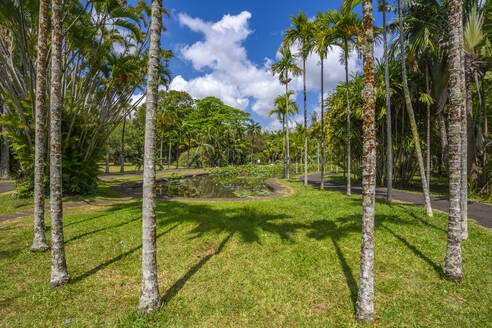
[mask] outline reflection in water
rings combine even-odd
[[[198,176],[179,178],[168,178],[157,181],[157,197],[161,198],[166,197],[179,197],[202,198],[243,198],[267,195],[271,192],[266,185],[264,178],[252,177],[220,177],[209,175],[204,176]]]

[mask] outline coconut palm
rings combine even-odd
[[[406,107],[410,122],[411,129],[413,136],[416,151],[424,196],[426,212],[428,216],[432,217],[433,215],[430,201],[429,188],[427,181],[421,148],[419,135],[418,134],[410,93],[408,85],[406,63],[407,55],[406,57],[405,32],[403,25],[403,20],[401,0],[398,0],[399,23],[400,35],[399,43],[401,54],[402,78],[404,93]]]
[[[335,37],[334,29],[331,25],[333,20],[331,11],[327,11],[324,15],[321,11],[317,16],[314,23],[314,49],[320,57],[321,71],[321,99],[320,103],[321,109],[321,116],[320,120],[321,126],[321,157],[320,188],[323,189],[324,187],[325,155],[324,148],[324,84],[324,59],[326,58],[328,49],[333,45]]]
[[[363,10],[364,32],[363,30],[364,86],[363,94],[364,96],[363,153],[362,196],[363,194],[362,207],[363,212],[362,219],[362,234],[360,264],[360,274],[359,287],[356,308],[356,320],[364,322],[372,322],[374,315],[374,229],[375,204],[376,170],[376,149],[375,106],[376,102],[374,78],[374,44],[373,15],[372,0],[363,0]]]
[[[351,49],[357,44],[362,25],[360,17],[353,11],[356,6],[360,4],[360,0],[345,0],[338,11],[333,12],[332,16],[335,30],[338,37],[337,45],[342,48],[342,58],[345,68],[347,115],[347,195],[351,196],[351,141],[350,136],[351,132],[350,119],[351,113],[349,95],[349,73],[348,60]]]
[[[261,135],[261,131],[262,131],[261,125],[257,122],[251,121],[247,126],[247,132],[251,140],[251,163],[253,163],[253,150],[255,143],[257,137]]]
[[[307,163],[308,154],[307,149],[308,149],[307,130],[307,114],[306,91],[306,61],[313,47],[314,25],[302,11],[299,11],[298,16],[291,15],[290,19],[293,26],[285,32],[284,42],[286,46],[290,46],[297,42],[299,49],[299,55],[302,59],[303,63],[303,89],[304,111],[304,147],[305,151],[304,154],[305,158],[304,159],[306,165]],[[304,166],[304,185],[308,185],[307,172],[307,165]]]
[[[61,123],[62,99],[61,76],[62,78],[62,64],[61,60],[62,50],[62,5],[60,0],[52,0],[52,19],[51,23],[52,27],[51,54],[51,81],[50,104],[50,200],[51,220],[52,242],[52,255],[50,287],[54,288],[63,285],[70,280],[70,276],[67,270],[64,245],[63,222],[62,183]]]
[[[158,96],[160,58],[161,52],[160,44],[162,27],[162,0],[152,0],[148,70],[145,129],[145,146],[143,184],[142,219],[142,279],[141,290],[138,307],[138,311],[149,313],[160,308],[161,303],[161,299],[158,288],[156,253],[156,202],[155,187],[156,183],[155,160],[155,141],[156,119]]]
[[[45,235],[44,212],[45,201],[44,192],[44,147],[45,135],[44,130],[45,118],[45,114],[44,110],[46,97],[46,87],[45,83],[46,79],[47,45],[48,21],[48,0],[41,0],[39,6],[38,51],[36,65],[36,92],[35,115],[35,139],[34,182],[34,227],[33,242],[30,248],[31,251],[46,251],[49,247],[47,243]]]
[[[449,87],[449,167],[449,195],[450,193],[449,206],[448,233],[444,272],[451,279],[457,281],[461,280],[463,275],[462,268],[461,245],[461,218],[460,197],[461,175],[461,119],[462,121],[461,111],[464,110],[462,89],[460,85],[461,81],[461,76],[464,70],[460,52],[462,48],[460,42],[460,34],[462,22],[462,0],[450,0],[448,4],[449,36],[450,45],[449,54],[449,68],[450,74]]]
[[[282,45],[279,51],[281,58],[278,62],[272,65],[272,72],[274,75],[278,74],[280,82],[285,85],[285,107],[288,108],[289,106],[289,95],[288,84],[291,80],[289,75],[293,76],[297,76],[301,73],[301,69],[296,65],[295,58],[292,54],[288,46]],[[289,140],[288,111],[286,111],[284,123],[286,126],[285,130],[286,142],[286,176],[288,180],[290,177],[289,171],[290,167],[289,148]]]
[[[2,124],[2,134],[0,156],[1,156],[0,163],[0,179],[6,180],[10,179],[10,165],[9,160],[10,154],[9,147],[9,143],[6,127]],[[1,103],[1,114],[6,116],[7,112],[7,107],[5,103]]]

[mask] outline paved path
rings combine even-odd
[[[64,209],[68,208],[72,208],[92,205],[113,204],[135,200],[134,198],[128,197],[124,197],[126,198],[111,199],[97,200],[77,202],[64,203],[63,206]],[[33,215],[33,209],[29,209],[23,211],[11,213],[0,215],[0,222],[9,220],[22,217],[29,216]],[[47,205],[44,212],[49,213],[50,209]]]
[[[468,214],[469,218],[473,219],[480,225],[487,228],[492,228],[492,205],[468,201]],[[402,192],[404,191],[393,190],[393,199],[400,201],[411,203],[418,206],[424,207],[424,198],[422,194],[418,193]],[[447,198],[439,197],[431,197],[432,208],[440,210],[447,213],[449,208],[449,203]],[[325,180],[325,188],[336,189],[345,192],[346,190],[346,185],[338,184]],[[308,176],[308,180],[309,184],[320,185],[320,174],[312,174]],[[386,188],[377,188],[376,193],[376,197],[381,198],[386,198]],[[352,193],[357,194],[362,194],[362,188],[360,187],[352,186]],[[327,173],[328,176],[331,173]]]
[[[14,186],[15,185],[11,182],[0,182],[0,194],[8,192],[13,190]]]

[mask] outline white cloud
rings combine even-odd
[[[251,18],[251,13],[244,11],[238,15],[226,15],[217,22],[206,22],[198,18],[193,18],[185,14],[178,14],[179,22],[193,31],[203,33],[204,40],[182,47],[180,53],[183,58],[191,63],[195,70],[202,71],[206,69],[212,71],[203,75],[186,81],[181,75],[176,76],[171,83],[170,89],[186,91],[196,98],[202,98],[208,96],[216,96],[231,106],[243,109],[250,107],[254,112],[262,116],[266,117],[272,106],[273,100],[277,95],[282,93],[283,89],[279,82],[270,72],[271,59],[266,58],[263,66],[259,67],[248,59],[246,50],[242,44],[251,32],[247,21]]]

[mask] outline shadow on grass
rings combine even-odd
[[[422,259],[426,262],[439,274],[441,278],[445,277],[442,267],[437,264],[420,251],[418,248],[408,242],[407,240],[390,229],[387,226],[381,225],[382,228],[387,231],[392,235],[399,240],[409,249],[417,256]]]
[[[232,231],[221,243],[215,252],[204,257],[187,272],[184,276],[174,283],[174,285],[169,288],[166,293],[162,298],[162,303],[165,304],[169,302],[184,286],[189,279],[197,272],[199,271],[201,267],[207,263],[211,258],[221,253],[224,247],[229,240],[233,235]]]
[[[142,248],[142,247],[141,243],[140,245],[133,248],[109,260],[105,262],[100,264],[92,269],[75,278],[71,280],[71,284],[82,280],[94,274],[112,264],[116,262],[121,260],[131,254]],[[170,228],[156,235],[158,236],[155,237],[159,238],[168,233],[174,229],[179,225],[179,224],[180,223],[176,224]]]
[[[136,221],[140,219],[141,218],[137,218],[129,220],[128,220],[115,225],[113,225],[101,228],[83,233],[73,237],[65,241],[65,244],[69,243],[84,237],[100,232],[105,231],[112,229],[118,228]]]
[[[215,256],[221,253],[229,240],[237,233],[243,243],[256,243],[261,244],[261,236],[266,232],[277,236],[284,242],[295,243],[294,234],[300,231],[305,232],[306,236],[317,240],[329,239],[333,245],[350,294],[351,300],[355,311],[358,287],[357,282],[343,248],[341,238],[353,233],[361,234],[361,215],[356,214],[313,221],[289,221],[292,217],[284,212],[281,208],[264,210],[252,203],[235,204],[224,208],[215,205],[204,203],[186,203],[167,201],[158,201],[156,212],[156,219],[158,228],[171,227],[157,235],[158,238],[174,229],[179,225],[187,223],[192,228],[187,233],[190,239],[199,238],[210,234],[227,236],[221,243],[216,251],[204,257],[194,265],[178,280],[167,290],[162,299],[164,304],[170,302],[182,289],[189,280],[209,261]],[[384,215],[375,215],[375,229],[383,229],[398,239],[416,255],[425,260],[437,273],[442,274],[442,269],[414,246],[386,226],[381,225],[386,222],[400,226],[405,225],[411,226],[416,224],[415,217],[409,212],[407,217]],[[71,281],[76,282],[92,275],[142,248],[139,245],[89,270]],[[120,210],[129,210],[137,216],[140,212],[140,202],[113,204],[106,212],[114,212]],[[89,233],[94,233],[108,229],[115,228],[131,222],[131,221],[112,226],[99,229]],[[360,199],[348,199],[350,205],[357,203],[360,207]]]

